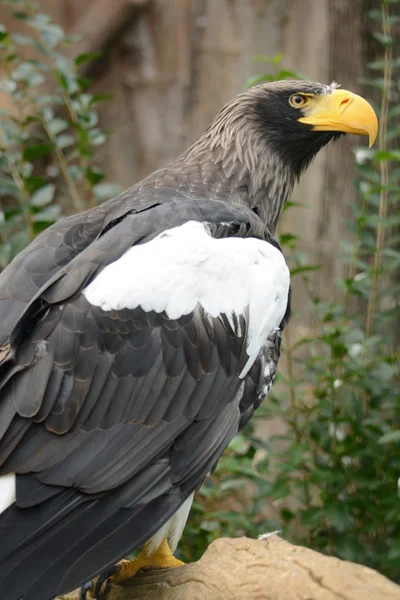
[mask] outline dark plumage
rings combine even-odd
[[[0,494],[11,491],[6,474],[16,473],[16,502],[7,502],[0,511],[0,587],[4,600],[48,600],[87,581],[151,538],[179,509],[212,468],[237,431],[246,424],[272,384],[280,352],[280,333],[289,318],[289,287],[287,269],[272,236],[285,201],[300,174],[321,147],[341,131],[315,131],[312,124],[298,122],[314,116],[291,105],[293,94],[302,94],[317,105],[336,93],[334,87],[304,82],[283,82],[255,87],[225,106],[202,137],[184,155],[111,201],[89,211],[64,219],[43,233],[22,252],[0,276]]]

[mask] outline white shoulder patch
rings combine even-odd
[[[241,374],[243,378],[254,363],[262,345],[274,328],[278,328],[286,310],[289,287],[289,271],[282,253],[269,243],[253,238],[229,238],[215,239],[210,236],[206,224],[190,221],[181,226],[165,231],[148,243],[129,248],[121,258],[104,268],[83,292],[88,302],[106,311],[141,306],[145,311],[166,312],[171,319],[176,319],[193,311],[199,303],[210,316],[215,317],[224,314],[231,320],[233,315],[248,315],[248,352],[249,360]]]
[[[16,477],[15,473],[11,473],[6,475],[0,476],[0,514],[13,503],[16,499]]]

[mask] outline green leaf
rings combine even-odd
[[[200,524],[200,528],[204,531],[211,532],[216,531],[218,530],[220,526],[218,521],[214,520],[208,520],[206,521],[202,521]]]
[[[297,236],[293,234],[286,233],[284,234],[280,234],[279,238],[279,242],[281,246],[283,246],[288,245],[293,246],[293,242],[295,242],[298,238]]]
[[[32,216],[32,221],[36,223],[39,222],[47,222],[54,223],[59,218],[61,214],[61,210],[60,206],[56,205],[51,205],[44,210],[37,213]]]
[[[103,54],[100,52],[91,52],[89,53],[84,53],[77,56],[74,60],[76,66],[79,66],[84,63],[90,61],[100,58]]]
[[[44,76],[38,69],[36,65],[29,62],[23,62],[14,69],[11,74],[11,78],[15,81],[19,82],[19,81],[23,82],[31,87],[42,84],[45,80]]]
[[[23,20],[25,21],[29,19],[29,14],[23,11],[13,11],[13,15],[16,19]]]
[[[325,505],[324,510],[325,516],[329,524],[333,526],[337,531],[342,532],[347,531],[352,524],[352,519],[349,513],[348,508],[345,503],[337,500],[333,501]]]
[[[48,123],[49,130],[55,135],[56,135],[62,131],[64,131],[68,126],[68,122],[63,119],[59,118],[55,118]]]
[[[85,176],[86,178],[92,186],[97,184],[101,182],[105,177],[104,173],[99,169],[96,167],[92,167],[94,168],[88,168],[86,171]]]
[[[280,515],[282,519],[285,523],[290,523],[296,516],[293,512],[286,508],[282,508],[280,512]]]
[[[302,273],[316,271],[321,269],[321,265],[305,265],[303,266],[299,266],[292,269],[291,270],[291,274],[292,278],[294,276]]]
[[[20,199],[20,193],[18,187],[11,178],[5,177],[0,177],[0,195],[9,195]]]
[[[238,489],[246,488],[248,484],[245,479],[228,479],[230,480],[225,480],[220,483],[219,489],[221,492],[225,492]]]
[[[289,479],[286,474],[281,472],[281,476],[274,481],[271,491],[271,495],[276,499],[285,498],[291,495],[291,488],[290,484]]]
[[[77,165],[73,164],[68,169],[69,173],[71,177],[74,181],[80,181],[83,177],[83,171],[81,167]]]
[[[43,94],[38,97],[33,99],[39,106],[46,107],[48,108],[49,105],[60,105],[64,103],[64,102],[63,98],[59,95],[53,94]]]
[[[374,31],[376,32],[372,32],[373,37],[378,41],[385,46],[390,46],[393,42],[393,38],[389,35],[382,32]]]
[[[8,32],[6,28],[3,24],[0,23],[0,44],[6,45],[5,42],[8,41]]]
[[[336,547],[335,553],[341,558],[348,561],[357,562],[361,562],[360,557],[362,554],[363,549],[362,546],[356,537],[352,537],[345,535],[336,540],[335,549]]]
[[[377,9],[372,9],[367,13],[370,18],[375,20],[379,22],[380,25],[382,22],[382,14],[381,10]],[[392,24],[397,23],[400,19],[400,17],[398,17],[394,15],[389,15],[388,21]],[[394,0],[395,3],[399,1],[400,0]],[[383,0],[388,2],[391,0]]]
[[[29,161],[33,161],[37,159],[48,155],[52,150],[52,144],[31,144],[33,145],[28,145],[24,148],[23,152],[23,156],[24,160]]]
[[[54,111],[52,107],[44,107],[41,112],[43,118],[48,124],[49,126],[50,122],[54,119]]]
[[[250,88],[262,83],[274,81],[274,76],[269,74],[264,74],[262,75],[254,76],[247,79],[246,84],[246,88]]]
[[[109,182],[101,183],[93,186],[93,192],[97,201],[100,202],[111,198],[119,194],[122,188],[118,184]]]
[[[55,191],[56,188],[54,184],[48,184],[38,189],[32,196],[31,200],[31,204],[36,207],[42,207],[52,202],[54,197]]]
[[[3,92],[11,94],[12,93],[17,89],[17,85],[15,81],[14,81],[10,79],[4,78],[0,80],[0,92]]]
[[[391,107],[389,111],[389,115],[390,117],[398,115],[400,115],[400,104],[396,104],[398,105]]]
[[[66,92],[70,95],[74,94],[79,91],[79,86],[76,81],[76,78],[71,74],[64,71],[64,73],[61,69],[57,69],[54,71],[54,75],[62,90]]]
[[[390,150],[388,151],[376,151],[374,156],[375,160],[391,160],[400,161],[400,150]]]
[[[96,128],[88,132],[89,133],[88,138],[90,144],[94,146],[102,145],[106,140],[106,136],[104,132],[99,129]]]
[[[388,556],[390,560],[396,559],[396,560],[400,559],[400,539],[398,539],[393,541],[393,542],[390,546]]]
[[[386,63],[385,59],[379,59],[368,64],[368,68],[379,71],[383,71],[386,65]],[[398,68],[400,65],[400,58],[396,58],[398,59],[393,59],[391,63],[392,69]],[[398,17],[399,22],[400,21],[400,17]]]
[[[30,177],[25,177],[24,181],[26,189],[27,189],[28,193],[32,195],[35,191],[44,186],[48,183],[47,182],[43,177],[29,176]]]
[[[79,121],[81,125],[84,129],[89,129],[95,126],[98,122],[98,117],[97,113],[93,110],[92,110],[83,115],[82,113],[78,115]]]
[[[302,511],[300,516],[301,522],[304,526],[311,527],[317,527],[320,523],[323,517],[322,509],[318,507],[313,507]]]
[[[304,76],[299,73],[284,69],[282,69],[275,75],[275,79],[277,80],[288,79],[297,79],[302,80],[306,79],[305,76]]]
[[[77,78],[76,76],[76,81],[79,87],[83,90],[84,90],[87,88],[92,84],[92,80],[86,77],[78,76]]]
[[[61,149],[65,148],[74,144],[75,143],[75,139],[73,135],[67,134],[62,134],[56,137],[56,146]]]
[[[6,62],[9,63],[10,63],[20,58],[20,55],[16,54],[9,54],[6,58]]]
[[[105,94],[100,94],[92,95],[89,102],[90,105],[93,106],[104,101],[110,100],[114,98],[115,94],[111,93],[103,93]]]
[[[285,205],[282,212],[286,212],[289,209],[296,207],[300,207],[302,206],[300,203],[288,200],[285,204]]]
[[[41,50],[40,44],[35,40],[26,34],[14,33],[10,36],[15,43],[23,45],[28,45],[33,47],[37,50]]]
[[[35,24],[31,22],[30,25],[40,30],[42,39],[46,49],[48,51],[52,50],[59,42],[63,40],[65,34],[61,27],[57,25],[52,24],[48,24],[44,25],[39,22],[35,23]]]
[[[30,233],[28,229],[24,229],[19,231],[13,235],[11,240],[12,246],[12,257],[16,256],[20,252],[28,245],[31,240],[30,237]]]
[[[395,442],[400,442],[400,430],[396,430],[388,432],[379,438],[378,443],[381,444],[387,444]]]
[[[246,454],[247,451],[249,447],[249,440],[242,435],[243,434],[237,434],[230,443],[228,447],[230,449],[234,452],[240,455]]]

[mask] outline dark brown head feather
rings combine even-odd
[[[240,94],[223,107],[205,133],[183,154],[165,168],[149,177],[156,187],[165,185],[175,187],[188,193],[206,195],[211,199],[227,198],[250,207],[262,218],[272,234],[284,205],[302,171],[307,167],[322,146],[337,137],[337,133],[311,131],[310,127],[298,122],[299,111],[290,106],[289,99],[292,94],[299,92],[318,94],[329,94],[336,88],[336,84],[329,85],[300,81],[281,81],[256,86]]]

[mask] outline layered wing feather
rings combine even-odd
[[[0,475],[17,472],[16,502],[0,516],[0,537],[9,541],[0,549],[1,588],[11,590],[6,600],[46,598],[73,588],[116,561],[150,537],[165,523],[206,475],[241,425],[247,422],[274,374],[272,367],[279,354],[279,327],[287,308],[289,283],[288,272],[280,252],[269,242],[260,220],[249,210],[220,202],[169,200],[161,204],[152,203],[138,211],[125,208],[113,219],[101,211],[65,222],[34,242],[0,278],[5,303],[0,302],[0,315],[3,319],[3,362],[0,373]],[[16,580],[17,569],[24,563],[26,584]]]

